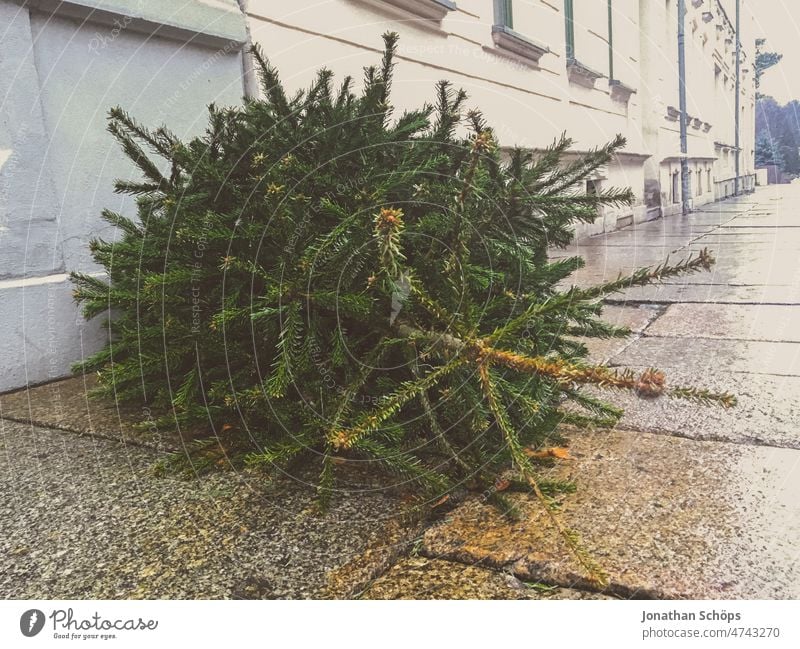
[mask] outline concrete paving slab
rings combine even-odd
[[[579,250],[579,255],[586,261],[586,266],[575,272],[569,279],[580,278],[589,275],[595,275],[599,277],[617,276],[621,270],[626,272],[633,268],[642,268],[646,266],[657,266],[667,261],[674,262],[689,256],[689,252],[685,252],[683,248],[673,249],[654,246],[633,246],[629,247],[615,246],[593,246]]]
[[[694,253],[706,247],[714,256],[718,260],[725,257],[745,258],[749,255],[758,255],[764,260],[768,260],[773,256],[784,257],[790,253],[797,254],[800,249],[800,238],[793,240],[776,236],[771,238],[767,237],[761,239],[749,238],[741,239],[734,237],[725,238],[721,237],[712,241],[701,239],[692,242],[684,249]]]
[[[789,226],[798,226],[798,211],[800,204],[787,203],[781,202],[772,202],[767,204],[761,204],[752,206],[748,211],[735,214],[731,222],[744,221],[759,221],[774,222]]]
[[[647,336],[694,338],[692,337],[769,341],[800,342],[800,310],[795,306],[773,305],[674,304],[669,306],[647,330]]]
[[[0,417],[12,420],[122,441],[127,443],[144,445],[159,450],[174,450],[182,447],[181,437],[175,428],[159,429],[155,422],[156,414],[145,408],[138,408],[116,403],[110,400],[90,398],[88,393],[97,386],[96,376],[88,375],[75,377],[12,392],[0,394]],[[144,426],[138,425],[149,420]]]
[[[718,227],[728,222],[734,217],[741,214],[747,214],[747,212],[693,212],[686,216],[679,216],[667,217],[671,218],[683,220],[683,222],[691,225],[693,230],[699,230],[705,227],[709,229]]]
[[[578,243],[582,245],[593,245],[607,241],[616,243],[623,242],[632,244],[640,242],[644,245],[651,245],[672,239],[687,240],[709,232],[718,227],[719,221],[715,219],[709,219],[707,215],[705,217],[694,220],[690,217],[672,217],[650,221],[617,231],[580,239]]]
[[[328,572],[326,578],[327,584],[324,595],[325,599],[354,599],[360,597],[373,583],[378,578],[404,559],[418,541],[426,525],[422,520],[416,523],[404,522],[398,519],[390,521],[382,526],[381,534],[360,553],[344,564]],[[417,584],[416,588],[423,588],[423,584]]]
[[[669,259],[671,264],[697,253],[705,246],[714,254],[715,262],[710,270],[667,279],[663,283],[673,284],[770,285],[788,287],[800,287],[800,265],[797,261],[797,252],[790,247],[772,248],[746,247],[738,249],[722,246],[710,247],[700,243],[689,248],[676,251]],[[620,275],[630,274],[640,266],[626,262],[624,253],[613,256],[614,264],[610,256],[607,263],[590,264],[570,276],[569,280],[579,286],[586,286],[613,279]]]
[[[796,495],[800,486],[800,451],[689,440],[671,436],[615,431],[574,434],[570,446],[574,459],[542,472],[552,478],[575,480],[578,492],[559,498],[561,520],[580,535],[585,548],[610,576],[606,592],[628,597],[711,599],[791,599],[800,597],[800,503]],[[449,518],[426,532],[421,551],[427,556],[509,571],[522,581],[538,581],[563,587],[590,586],[537,501],[527,494],[513,497],[524,517],[514,524],[488,505],[474,499],[454,511]]]
[[[726,243],[770,242],[795,244],[800,242],[800,229],[792,228],[762,227],[749,227],[719,228],[703,235],[693,242],[696,245]]]
[[[800,228],[800,223],[798,223],[795,215],[748,215],[738,216],[731,220],[720,225],[720,229],[734,229],[746,227],[777,228],[782,229],[793,229]]]
[[[652,245],[648,246],[624,245],[605,246],[601,245],[583,246],[580,243],[567,249],[555,251],[551,254],[552,259],[578,256],[584,259],[587,265],[601,267],[610,263],[617,263],[617,259],[630,257],[636,261],[631,263],[646,264],[659,263],[667,257],[672,255],[675,250],[682,248],[684,244],[668,244],[661,246]]]
[[[676,435],[701,440],[718,440],[744,444],[766,445],[800,449],[800,378],[757,374],[750,374],[745,379],[739,374],[721,372],[717,373],[683,371],[678,369],[670,369],[666,377],[668,385],[697,386],[720,392],[726,391],[736,395],[738,402],[734,408],[726,409],[715,406],[702,406],[686,400],[665,398],[644,399],[630,393],[589,390],[594,395],[619,406],[625,410],[619,428]]]
[[[742,213],[746,213],[752,209],[752,204],[737,204],[721,202],[719,203],[713,203],[702,206],[694,210],[687,216],[691,216],[705,214],[720,214],[727,215],[732,213],[737,214]]]
[[[696,373],[709,373],[728,372],[754,374],[768,374],[778,376],[800,376],[800,343],[791,342],[735,341],[705,338],[677,338],[641,337],[633,342],[611,360],[611,365],[635,367],[655,367],[666,370],[675,368]]]
[[[18,599],[133,599],[304,598],[325,596],[328,572],[352,560],[384,536],[386,525],[394,525],[399,502],[373,490],[348,498],[335,498],[328,513],[320,516],[315,507],[315,491],[288,479],[270,483],[262,474],[222,472],[189,481],[155,477],[150,467],[163,454],[141,447],[0,420],[0,597]]]
[[[641,268],[648,267],[652,268],[664,262],[674,265],[687,258],[694,252],[696,257],[696,251],[687,251],[682,249],[666,257],[656,257],[661,261],[654,261],[648,264],[628,264],[623,254],[616,258],[616,264],[610,260],[604,264],[599,263],[588,265],[572,274],[561,284],[565,289],[570,286],[589,287],[616,280],[621,277],[629,276]],[[727,267],[720,268],[720,264],[715,264],[710,271],[701,271],[694,274],[681,276],[667,281],[672,282],[679,282],[683,284],[726,283],[724,278],[731,274],[740,273],[744,279],[751,279],[759,269],[743,269],[732,263]]]
[[[796,250],[792,245],[756,245],[750,242],[735,246],[736,241],[710,233],[702,238],[666,245],[656,245],[659,240],[650,240],[648,245],[637,244],[610,246],[597,245],[585,246],[580,242],[567,251],[574,255],[580,255],[586,262],[585,267],[577,271],[564,281],[562,285],[590,286],[615,279],[621,275],[628,275],[643,267],[653,267],[666,262],[674,264],[691,256],[695,256],[704,248],[708,248],[714,254],[716,261],[711,270],[666,280],[667,283],[732,284],[768,284],[791,285],[795,282],[800,283],[800,269],[795,262]]]
[[[800,286],[800,267],[797,250],[790,248],[775,248],[765,249],[753,246],[749,249],[737,249],[721,247],[715,247],[715,262],[710,271],[688,275],[667,280],[671,283],[707,283],[730,284],[763,284],[781,286]],[[689,250],[693,253],[700,248],[701,244]]]
[[[668,236],[694,235],[711,231],[716,227],[721,220],[707,215],[690,215],[684,216],[674,216],[656,220],[636,225],[633,231],[646,235],[655,237]]]
[[[648,305],[636,306],[627,306],[605,305],[601,317],[605,321],[616,326],[629,328],[634,335],[643,331],[661,314],[661,308]],[[596,363],[605,363],[623,350],[632,342],[633,338],[630,336],[622,338],[598,339],[594,338],[576,337],[589,349],[589,361]]]
[[[510,574],[454,562],[430,559],[423,557],[409,557],[391,568],[387,573],[376,580],[362,595],[360,599],[389,600],[406,599],[429,600],[522,600],[567,599],[573,600],[590,599],[609,599],[609,597],[593,592],[547,586],[542,584],[525,584]]]
[[[644,287],[632,287],[610,296],[608,300],[615,304],[634,303],[658,303],[665,304],[681,302],[694,303],[720,303],[800,305],[800,286],[767,286],[762,284],[746,285],[733,285],[701,283],[666,283]]]
[[[662,235],[651,238],[638,234],[636,230],[623,230],[615,232],[582,239],[575,244],[577,248],[583,248],[595,246],[611,247],[616,246],[632,247],[655,246],[672,250],[685,244],[695,238],[711,231],[706,230],[676,235]]]

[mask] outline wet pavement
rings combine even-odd
[[[702,209],[685,217],[678,216],[637,227],[638,236],[626,235],[641,246],[645,233],[682,233],[687,243],[671,252],[674,260],[708,247],[718,259],[712,271],[665,281],[662,285],[630,289],[608,300],[624,309],[635,305],[660,311],[629,345],[607,360],[611,365],[642,367],[656,366],[665,371],[675,384],[692,384],[735,393],[740,401],[737,407],[728,411],[668,400],[645,401],[623,394],[616,400],[627,409],[621,426],[636,430],[674,434],[693,438],[768,445],[785,448],[800,448],[800,184],[761,188],[754,194]],[[602,266],[592,266],[598,276],[608,275],[627,264],[634,250],[625,246],[603,246],[601,240],[617,238],[613,235],[579,243],[575,248],[582,253],[590,248],[604,251]],[[719,226],[698,235],[696,222],[721,217]]]
[[[588,263],[570,281],[584,286],[709,248],[718,260],[714,270],[608,296],[604,319],[634,331],[629,339],[589,341],[592,360],[614,366],[660,367],[673,385],[694,385],[737,394],[739,405],[729,410],[666,399],[642,399],[621,392],[597,393],[627,410],[616,431],[565,431],[572,458],[544,470],[550,478],[575,481],[578,491],[558,497],[561,520],[579,534],[585,548],[610,577],[605,590],[587,582],[535,499],[525,494],[512,495],[523,517],[513,524],[478,499],[468,500],[431,526],[408,525],[396,516],[403,503],[371,489],[355,498],[342,498],[325,517],[315,511],[313,490],[273,483],[246,472],[215,473],[185,482],[153,474],[153,463],[186,442],[172,431],[130,425],[143,414],[86,399],[91,382],[76,378],[0,397],[0,596],[17,598],[148,597],[178,598],[293,597],[574,599],[611,597],[708,598],[800,598],[800,227],[800,185],[769,187],[738,199],[707,206],[685,217],[675,216],[584,240],[553,256],[582,255]]]
[[[550,469],[556,478],[575,481],[577,492],[559,499],[561,521],[579,534],[585,549],[609,575],[605,594],[641,598],[800,598],[800,274],[800,184],[760,189],[754,194],[705,207],[689,215],[662,219],[580,241],[554,257],[581,255],[588,263],[568,281],[583,287],[610,280],[641,267],[674,262],[707,247],[718,260],[712,270],[609,296],[604,319],[631,328],[635,335],[626,340],[589,342],[592,360],[616,366],[663,369],[672,385],[693,385],[737,394],[738,407],[728,410],[676,400],[639,398],[625,393],[594,392],[626,409],[617,431],[567,433],[572,459]],[[539,504],[529,496],[514,495],[523,519],[513,524],[476,499],[465,504],[444,521],[426,531],[420,551],[429,559],[454,561],[509,572],[522,581],[545,583],[567,589],[596,590],[569,553]]]

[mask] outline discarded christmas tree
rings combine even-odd
[[[388,33],[382,65],[366,70],[363,90],[356,96],[348,78],[334,91],[332,73],[323,69],[310,89],[289,99],[274,69],[257,52],[264,98],[230,109],[211,108],[208,133],[185,144],[163,128],[149,132],[119,109],[112,110],[109,128],[144,175],[142,183],[119,182],[116,190],[138,196],[138,220],[107,211],[104,216],[123,232],[118,242],[92,241],[93,258],[107,269],[108,279],[72,274],[86,317],[112,313],[113,343],[75,369],[97,372],[108,395],[168,407],[173,426],[203,428],[209,433],[195,445],[197,455],[280,467],[304,454],[320,466],[319,496],[324,503],[335,490],[335,469],[344,458],[369,459],[416,485],[434,502],[462,485],[483,489],[511,466],[551,511],[531,457],[563,422],[582,427],[615,425],[622,412],[582,392],[582,386],[629,390],[646,397],[679,397],[731,406],[733,397],[692,388],[669,387],[657,369],[638,374],[587,364],[585,347],[573,336],[626,336],[629,332],[600,321],[601,297],[623,288],[708,268],[713,261],[706,252],[675,265],[642,270],[596,288],[561,288],[572,272],[583,265],[580,257],[548,262],[547,247],[568,245],[575,222],[592,222],[599,207],[632,201],[628,189],[585,194],[573,189],[624,145],[623,139],[565,163],[571,140],[564,138],[537,155],[516,149],[504,159],[479,112],[464,113],[465,94],[440,82],[434,104],[393,118],[389,100],[396,36]],[[580,555],[576,542],[562,529],[573,550]]]

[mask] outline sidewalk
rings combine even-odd
[[[618,431],[572,434],[570,449],[576,460],[558,467],[558,475],[576,480],[578,493],[563,500],[564,519],[580,534],[589,550],[610,574],[609,592],[628,597],[757,598],[800,598],[800,317],[800,184],[765,188],[752,195],[704,207],[691,215],[660,220],[579,242],[558,256],[582,255],[588,263],[572,281],[587,286],[664,260],[668,254],[674,261],[707,247],[718,260],[711,272],[670,280],[659,286],[632,289],[610,297],[605,319],[637,331],[631,340],[591,342],[594,360],[641,369],[654,366],[665,371],[670,382],[732,391],[740,404],[730,411],[673,400],[644,400],[618,393],[609,396],[627,410]],[[492,510],[475,502],[460,509],[450,520],[426,532],[423,549],[427,555],[507,570],[522,579],[569,586],[586,586],[537,506],[526,502],[531,512],[522,525],[506,525]]]
[[[588,262],[577,278],[579,284],[611,279],[638,266],[660,263],[669,254],[673,262],[708,247],[717,260],[711,272],[672,279],[656,286],[629,289],[608,299],[607,320],[640,329],[633,340],[595,344],[596,358],[617,365],[640,367],[658,366],[676,384],[693,384],[736,393],[739,403],[735,409],[703,408],[677,400],[644,401],[627,395],[616,397],[627,412],[621,426],[636,430],[667,433],[699,439],[718,440],[795,449],[800,448],[800,184],[767,187],[750,196],[708,206],[685,217],[678,216],[645,224],[634,229],[585,240],[568,252],[582,255]]]
[[[315,515],[312,489],[285,489],[246,474],[219,473],[188,482],[154,476],[148,467],[166,451],[182,444],[170,431],[142,433],[125,424],[128,415],[86,400],[81,378],[0,397],[0,597],[329,597],[568,598],[605,597],[799,598],[800,590],[800,185],[765,188],[753,195],[708,206],[686,217],[673,217],[585,240],[558,255],[584,255],[588,264],[573,280],[585,285],[708,247],[718,259],[713,271],[611,296],[605,318],[635,330],[632,339],[591,342],[593,358],[609,364],[663,369],[670,381],[735,392],[740,404],[730,411],[667,400],[645,401],[617,393],[607,396],[627,409],[619,430],[571,434],[570,450],[575,460],[558,464],[551,472],[577,483],[577,492],[561,498],[563,519],[580,534],[589,552],[610,574],[610,586],[604,594],[593,593],[533,499],[513,495],[526,515],[514,525],[477,500],[470,500],[427,529],[407,528],[394,515],[400,503],[376,492],[338,501],[328,516]]]

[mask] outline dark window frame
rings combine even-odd
[[[494,23],[492,27],[492,38],[497,49],[503,51],[532,65],[537,68],[540,58],[545,54],[549,53],[550,49],[544,44],[517,32],[513,27],[513,5],[512,0],[494,0]]]
[[[503,26],[513,30],[513,0],[494,0],[494,24]]]
[[[574,17],[574,11],[573,0],[564,0],[565,22],[565,39],[566,55],[567,61],[576,60],[575,53],[575,40]]]

